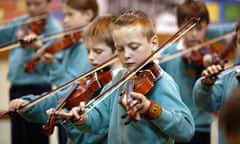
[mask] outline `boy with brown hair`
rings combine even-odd
[[[194,123],[190,111],[182,101],[180,97],[178,87],[174,81],[170,76],[154,63],[150,62],[146,66],[155,66],[156,70],[152,73],[157,77],[153,87],[145,94],[133,90],[133,91],[128,94],[131,97],[132,101],[126,101],[126,92],[133,78],[122,86],[118,87],[112,94],[108,95],[102,102],[87,113],[84,113],[85,106],[84,103],[80,103],[80,107],[74,107],[70,113],[57,113],[57,115],[68,117],[66,118],[76,117],[75,127],[82,131],[93,133],[98,133],[108,128],[108,143],[123,144],[141,143],[145,144],[148,143],[165,144],[173,140],[183,141],[187,141],[191,138],[194,131]],[[113,24],[112,29],[112,34],[119,59],[123,66],[130,72],[142,63],[158,46],[158,42],[157,37],[154,31],[154,27],[151,19],[144,13],[140,11],[128,11],[118,17]],[[136,110],[137,122],[132,122],[127,125],[123,124],[127,121],[121,117],[123,115],[130,112],[130,107]],[[123,76],[123,74],[117,74],[112,84]],[[152,69],[147,69],[148,73]]]

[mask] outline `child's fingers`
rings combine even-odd
[[[82,114],[78,114],[81,112],[81,108],[79,107],[75,107],[73,108],[72,108],[71,112],[74,117],[78,120],[80,120],[81,116],[80,115]]]
[[[50,115],[54,114],[56,110],[54,109],[56,108],[51,108],[46,111],[46,112],[48,116],[49,118],[50,116]]]
[[[55,115],[59,118],[69,119],[73,117],[73,116],[72,112],[61,111],[57,111],[56,110]]]

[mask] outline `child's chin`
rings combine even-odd
[[[132,71],[136,68],[134,67],[125,67],[129,70],[127,71]]]

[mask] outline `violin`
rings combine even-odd
[[[31,22],[28,26],[28,31],[30,31],[38,35],[39,35],[45,26],[46,26],[47,22],[46,18],[42,19],[41,19],[37,21]]]
[[[217,53],[218,52],[214,50],[213,47],[205,47],[201,48],[195,51],[196,50],[192,51],[191,52],[189,56],[187,55],[183,55],[183,57],[182,57],[184,62],[188,64],[191,64],[197,67],[203,67],[203,58],[206,54],[210,54],[212,57],[212,62],[215,63],[217,62],[217,57],[215,56]]]
[[[11,21],[7,21],[2,23],[0,23],[1,27],[0,30],[4,29],[8,29],[14,27],[21,26],[21,25],[23,26],[24,25],[33,23],[34,25],[34,22],[43,20],[47,18],[48,16],[48,14],[40,14],[42,15],[34,16],[30,17],[23,21],[17,21],[13,23]]]
[[[120,79],[114,83],[107,89],[97,96],[95,97],[85,105],[86,111],[85,109],[85,113],[89,112],[105,99],[115,90],[120,86],[121,86],[126,82],[135,77],[138,72],[139,77],[138,75],[137,79],[135,80],[139,82],[136,86],[134,81],[134,85],[132,81],[132,86],[128,89],[134,89],[131,91],[134,91],[145,94],[150,91],[153,86],[153,81],[150,80],[158,77],[160,75],[158,70],[154,68],[155,66],[154,67],[150,69],[150,68],[143,72],[142,68],[151,62],[157,52],[169,43],[175,41],[179,40],[184,34],[192,29],[198,23],[200,19],[198,18],[192,17],[186,24],[179,28],[178,32],[176,33],[159,46],[159,48],[157,49],[148,56],[144,61],[131,71],[126,74]],[[137,115],[138,114],[135,111],[129,112],[130,120],[135,120]],[[168,56],[164,58],[166,59],[160,59],[160,62],[166,61],[172,58]],[[183,52],[179,53],[176,53],[174,56],[182,55]],[[73,117],[69,120],[75,121]],[[155,76],[152,75],[152,79],[151,76],[152,72]],[[145,77],[142,80],[141,77]],[[140,75],[141,71],[142,72],[142,74]],[[65,121],[66,123],[68,120]],[[145,78],[148,77],[150,78]]]
[[[44,53],[48,53],[53,54],[65,48],[66,48],[80,40],[82,37],[82,32],[78,32],[72,33],[64,36],[63,39],[60,40],[54,44],[48,43],[38,50],[34,56],[32,58],[27,64],[25,64],[24,68],[25,72],[32,73],[30,72],[34,72],[35,68],[35,65],[40,58]]]
[[[99,90],[105,85],[112,80],[112,74],[110,68],[111,67],[106,67],[91,75],[87,76],[85,80],[82,80],[77,83],[75,83],[72,87],[67,93],[64,97],[59,100],[59,104],[57,105],[56,110],[57,111],[65,107],[65,108],[70,109],[74,107],[75,106],[79,105],[80,102],[88,100],[97,90]],[[56,124],[56,117],[55,115],[51,115],[49,118],[48,123],[44,125],[43,126],[43,133],[48,136],[49,136],[53,133],[55,124]]]
[[[70,81],[54,89],[49,92],[44,94],[29,102],[21,106],[17,109],[14,111],[9,111],[3,112],[0,116],[0,118],[6,116],[6,115],[10,115],[11,116],[16,114],[17,113],[25,111],[31,107],[45,99],[49,96],[66,88],[72,85],[78,81],[82,81],[85,78],[89,76],[87,75],[93,75],[91,74],[98,72],[96,71],[100,71],[106,67],[107,67],[112,64],[118,60],[118,56],[116,55],[115,55],[104,62],[98,66],[90,70]],[[97,97],[93,98],[94,99]]]
[[[153,88],[154,84],[154,83],[160,76],[160,72],[161,72],[158,66],[153,62],[148,63],[143,69],[136,73],[136,76],[132,79],[130,79],[127,83],[127,87],[121,93],[121,95],[125,93],[127,96],[127,101],[129,104],[132,99],[130,95],[132,91],[145,95]],[[129,118],[125,123],[126,126],[128,124],[132,121],[130,120],[137,121],[138,114],[138,110],[134,109],[134,108],[127,104],[128,106],[128,113],[123,115],[122,118],[126,118],[128,114]],[[139,103],[141,103],[140,101]]]
[[[184,55],[183,55],[182,59],[186,65],[187,70],[186,71],[186,75],[188,75],[190,77],[200,76],[201,75],[201,71],[207,66],[211,65],[212,64],[217,64],[221,63],[222,60],[220,58],[217,51],[211,46],[208,47],[204,47],[196,50],[191,51],[189,56],[188,54]],[[204,57],[207,55],[208,55],[208,57]]]
[[[21,29],[24,33],[22,37],[23,37],[28,34],[33,33],[37,35],[41,35],[40,34],[43,30],[47,23],[47,17],[46,17],[39,19],[35,21],[30,22],[30,23],[22,25],[20,28],[20,31]],[[27,43],[21,39],[19,40],[22,47],[25,47]],[[26,20],[27,22],[28,20],[28,19]],[[32,18],[28,18],[30,19]],[[32,41],[34,41],[33,39]]]
[[[36,35],[40,35],[40,34],[46,25],[47,23],[47,15],[39,15],[41,16],[31,17],[25,20],[25,22],[21,22],[22,26],[20,26],[19,31],[21,31],[22,35],[21,33],[19,37],[17,40],[13,40],[2,44],[0,44],[0,52],[1,52],[15,48],[20,47],[20,46],[24,47],[29,43],[30,43],[35,40],[36,39],[34,39],[29,42],[24,41],[22,38],[23,37],[28,34],[31,33],[35,33]],[[16,25],[19,25],[19,23],[17,23],[10,26],[8,27],[12,27]]]

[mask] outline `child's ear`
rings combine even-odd
[[[152,50],[153,51],[154,51],[158,49],[159,43],[157,35],[154,35],[151,39],[152,48],[151,46]]]
[[[94,16],[94,12],[90,9],[86,10],[86,15],[88,16],[88,20],[91,21],[92,20]]]

